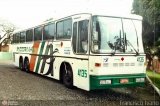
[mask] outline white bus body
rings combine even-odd
[[[88,91],[98,89],[103,89],[117,87],[143,86],[145,81],[145,73],[146,68],[145,63],[145,56],[143,48],[142,39],[142,17],[133,15],[125,16],[120,16],[103,14],[99,14],[81,13],[83,14],[78,14],[56,20],[51,21],[32,28],[16,32],[13,35],[13,41],[11,49],[12,48],[14,65],[21,69],[29,72],[33,72],[62,81],[67,87],[71,88],[74,86]]]

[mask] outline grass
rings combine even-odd
[[[146,72],[149,78],[152,80],[153,84],[155,84],[160,90],[160,74],[157,73],[150,70],[147,70]]]

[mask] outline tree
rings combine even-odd
[[[155,55],[159,55],[157,56],[160,57],[160,45],[159,47],[160,43],[160,1],[158,0],[134,0],[133,4],[133,8],[132,13],[137,14],[143,16],[143,33],[142,31],[143,36],[143,40],[145,47],[145,52],[149,54]]]
[[[158,0],[134,0],[133,4],[133,8],[132,13],[137,14],[143,16],[143,30],[142,34],[143,40],[146,56],[149,61],[148,62],[148,67],[146,68],[150,68],[151,65],[152,67],[153,56],[156,55],[160,58],[160,1]]]
[[[14,24],[11,23],[6,20],[4,20],[0,19],[0,33],[4,34],[0,36],[2,37],[5,36],[7,36],[8,40],[7,38],[4,42],[4,44],[6,44],[10,41],[10,37],[12,33],[16,28]],[[1,42],[0,41],[0,43],[1,43]]]

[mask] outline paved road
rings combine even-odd
[[[12,105],[26,105],[24,106],[31,105],[39,105],[43,106],[50,105],[64,105],[62,106],[69,105],[75,106],[94,105],[111,105],[116,106],[121,105],[136,104],[134,103],[141,104],[147,104],[152,103],[151,105],[153,104],[153,100],[160,100],[158,96],[148,84],[144,87],[132,88],[108,89],[110,90],[93,91],[89,92],[76,88],[72,89],[68,89],[65,87],[58,81],[35,74],[31,73],[28,73],[21,71],[17,68],[12,65],[11,62],[2,62],[1,60],[0,65],[0,105],[7,105],[5,104]],[[155,101],[154,105],[160,105],[160,102]],[[147,101],[147,100],[151,100],[152,101]]]

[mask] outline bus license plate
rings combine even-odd
[[[128,79],[121,79],[120,82],[122,84],[128,83],[129,82]]]

